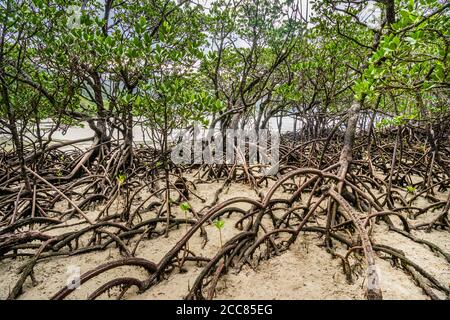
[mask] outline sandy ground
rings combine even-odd
[[[354,284],[348,283],[343,272],[340,259],[334,258],[321,246],[323,241],[316,233],[302,233],[289,250],[268,260],[262,261],[256,269],[246,266],[238,273],[232,270],[219,280],[215,299],[364,299],[365,285],[365,273],[354,276]],[[35,284],[28,278],[19,299],[48,299],[67,284],[70,268],[80,268],[81,273],[87,272],[99,265],[122,257],[115,245],[111,245],[106,251],[68,257],[55,257],[41,262],[34,268]],[[381,223],[375,226],[373,233],[375,243],[388,245],[403,251],[407,257],[418,264],[442,283],[446,285],[450,285],[450,266],[442,255],[435,254],[427,247],[387,229],[386,225]],[[174,271],[165,279],[142,294],[137,294],[136,289],[132,288],[125,294],[124,299],[181,299],[185,297],[201,270],[194,262],[186,264],[187,272]],[[428,299],[410,276],[387,260],[377,257],[376,262],[380,272],[383,295],[384,299]],[[168,238],[145,239],[140,243],[136,255],[156,263],[173,247],[186,231],[186,226],[171,231]],[[67,298],[70,299],[84,299],[102,284],[117,277],[130,276],[140,279],[146,279],[148,275],[145,270],[135,267],[121,267],[109,271],[87,282]],[[0,260],[0,299],[5,299],[18,280],[20,267],[30,258]],[[206,246],[202,249],[202,239],[198,233],[189,241],[189,247],[195,254],[212,258],[221,246],[217,229],[211,225],[206,227],[209,240]],[[222,182],[197,184],[196,194],[206,199],[205,204],[193,197],[189,204],[198,211],[211,202],[215,191],[222,186]],[[435,230],[430,233],[419,231],[412,231],[414,236],[430,241],[449,253],[450,249],[450,236],[448,232]],[[257,198],[256,194],[248,185],[235,183],[226,191],[221,194],[220,201],[232,198],[245,196]],[[233,226],[239,216],[233,215],[226,219],[222,234],[224,242],[240,231]],[[51,230],[52,235],[79,229],[86,225],[69,226],[80,221],[73,219],[67,222],[68,227]],[[438,212],[427,212],[415,220],[408,220],[412,224],[431,220]],[[98,208],[87,212],[90,217],[95,218],[98,213]],[[420,200],[414,205],[427,206],[426,201]],[[185,217],[180,210],[174,209],[178,217]],[[154,217],[154,213],[149,213],[142,217],[146,219]],[[129,243],[129,248],[134,248],[136,240]],[[113,204],[110,214],[114,213],[117,205]],[[436,294],[441,298],[447,298],[436,290]],[[344,249],[338,246],[336,250],[345,253]],[[282,193],[277,191],[276,197],[283,197]],[[108,299],[108,295],[102,295],[101,299]],[[245,210],[248,206],[240,205]]]

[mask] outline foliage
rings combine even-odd
[[[23,132],[27,126],[34,126],[49,118],[56,124],[81,125],[87,121],[102,141],[113,130],[118,130],[125,136],[131,137],[136,118],[163,137],[176,128],[184,128],[198,122],[205,126],[232,127],[252,116],[258,124],[277,114],[286,112],[327,114],[346,111],[354,99],[365,103],[365,108],[385,114],[376,126],[403,125],[407,122],[430,119],[449,113],[446,91],[450,83],[448,44],[449,31],[448,4],[438,0],[394,1],[394,21],[387,21],[388,2],[349,2],[338,0],[317,1],[314,5],[314,16],[298,10],[298,2],[290,0],[277,1],[259,0],[230,1],[216,0],[205,6],[172,0],[86,1],[80,11],[79,23],[74,25],[72,7],[80,5],[80,1],[38,0],[8,1],[0,4],[0,18],[2,22],[0,120],[5,132],[23,139]],[[370,21],[365,13],[370,5],[375,10]],[[130,151],[133,145],[128,138],[124,143]]]
[[[219,219],[215,221],[214,222],[215,227],[219,230],[223,229],[224,225],[225,225],[225,221],[223,220],[219,220]]]
[[[416,188],[412,186],[407,186],[406,189],[408,193],[413,194],[416,192]]]
[[[119,186],[123,185],[125,183],[126,179],[126,175],[124,174],[121,174],[117,175],[116,179],[117,179]]]
[[[185,212],[190,210],[190,206],[188,202],[184,202],[180,204],[180,209]]]

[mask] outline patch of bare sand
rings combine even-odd
[[[302,240],[297,241],[290,250],[279,256],[264,262],[255,270],[247,268],[237,275],[228,275],[223,279],[219,288],[217,298],[226,299],[281,299],[316,299],[320,300],[327,299],[364,299],[365,285],[365,276],[354,277],[353,285],[348,283],[342,271],[342,267],[339,259],[334,259],[321,247],[317,246],[317,241],[305,235]],[[401,270],[392,269],[390,265],[381,259],[377,259],[377,264],[381,274],[381,284],[384,299],[425,299],[420,289],[415,286]]]

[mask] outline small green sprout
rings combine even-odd
[[[180,208],[182,211],[187,212],[190,208],[190,206],[188,202],[184,202],[180,204]]]
[[[223,246],[222,238],[222,234],[221,230],[224,228],[225,222],[226,221],[220,220],[219,219],[215,221],[214,222],[215,227],[219,230],[219,234],[221,247]]]
[[[409,194],[414,194],[416,190],[416,188],[412,186],[407,186],[406,189]]]
[[[225,222],[222,220],[216,220],[214,223],[214,224],[216,227],[216,228],[220,230],[223,229]]]
[[[180,204],[180,209],[183,211],[186,222],[187,220],[187,213],[190,209],[191,208],[188,202],[184,202]],[[186,227],[186,232],[188,228],[187,224],[185,224],[185,225]]]
[[[427,145],[425,144],[423,145],[422,146],[422,152],[425,153],[426,153],[427,149]]]
[[[119,174],[116,178],[118,182],[118,183],[120,186],[124,184],[126,180],[126,176],[123,174]]]
[[[56,172],[56,176],[58,177],[61,177],[63,174],[61,170],[59,170]]]

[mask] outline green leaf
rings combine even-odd
[[[216,228],[220,230],[223,229],[225,222],[226,221],[221,220],[218,220],[214,221],[214,226],[215,224]]]
[[[183,211],[188,211],[190,208],[190,206],[188,202],[184,202],[180,204],[180,209]]]
[[[116,179],[117,179],[119,186],[124,184],[126,180],[126,176],[124,174],[120,174],[118,175],[117,175]]]
[[[146,18],[143,16],[141,16],[139,20],[139,24],[143,27],[145,27],[147,23]]]
[[[144,40],[147,45],[151,44],[152,41],[151,40],[150,34],[149,33],[145,33],[144,36]]]
[[[413,194],[415,193],[416,189],[415,187],[411,186],[407,186],[406,189],[408,193]]]

